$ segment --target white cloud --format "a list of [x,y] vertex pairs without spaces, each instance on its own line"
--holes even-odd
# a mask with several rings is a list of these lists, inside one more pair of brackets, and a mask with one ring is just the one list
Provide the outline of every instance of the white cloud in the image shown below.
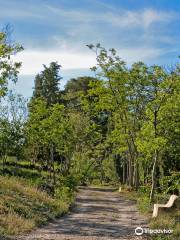
[[176,13],[172,12],[158,11],[154,9],[143,9],[145,10],[131,11],[122,11],[118,14],[115,14],[111,12],[107,13],[105,17],[104,16],[104,21],[106,21],[112,24],[112,25],[125,28],[126,27],[134,28],[135,27],[141,27],[148,28],[151,24],[161,22],[169,22],[177,18],[178,17]]
[[[143,27],[148,28],[151,24],[161,22],[169,22],[175,19],[179,18],[179,14],[174,11],[168,11],[158,10],[151,8],[135,10],[129,10],[121,8],[115,8],[108,4],[101,3],[97,1],[94,1],[94,10],[88,11],[87,9],[77,8],[66,8],[61,4],[57,7],[52,6],[54,5],[44,3],[41,5],[37,6],[29,4],[15,4],[11,5],[6,2],[1,6],[1,14],[0,18],[6,17],[16,19],[37,18],[41,19],[44,23],[59,24],[59,21],[64,24],[65,23],[71,23],[74,27],[77,23],[86,24],[90,24],[103,23],[110,24],[117,27],[126,28]],[[96,10],[98,3],[102,6],[100,10]]]
[[169,22],[177,18],[178,16],[177,14],[172,12],[156,11],[152,9],[147,9],[143,12],[142,17],[142,19],[140,19],[144,22],[144,26],[148,26],[152,24],[152,23],[159,22]]
[[[65,51],[61,50],[53,51],[55,50],[44,51],[36,50],[38,51],[30,50],[26,50],[16,56],[14,60],[22,62],[22,66],[20,74],[25,75],[34,75],[43,70],[43,64],[49,65],[48,64],[53,61],[58,61],[62,66],[63,70],[74,69],[86,69],[91,67],[96,64],[96,59],[95,55],[91,52],[87,53],[72,51]],[[154,48],[148,47],[144,47],[140,48],[127,48],[119,49],[118,52],[119,56],[130,64],[136,61],[148,61],[152,59],[156,59],[157,57],[161,56],[167,52],[163,49]]]
[[14,57],[16,61],[21,61],[22,63],[20,74],[27,75],[32,75],[36,74],[42,70],[43,68],[43,64],[49,65],[48,64],[53,61],[57,61],[62,65],[63,69],[74,69],[85,68],[89,68],[95,64],[95,58],[92,53],[87,55],[82,53],[78,53],[59,51],[42,51],[26,50]]
[[76,10],[66,9],[62,7],[56,8],[50,5],[45,5],[45,6],[48,10],[48,11],[53,13],[57,18],[57,16],[65,18],[64,19],[64,21],[73,21],[71,20],[78,22],[90,22],[94,21],[94,18],[93,18],[95,15],[97,20],[98,12],[97,14],[89,12],[85,10]]
[[136,48],[137,47],[132,48],[120,49],[118,52],[119,56],[126,61],[131,64],[134,62],[139,61],[149,61],[158,57],[167,52],[162,49],[150,47],[142,47],[144,46]]
[[110,24],[114,26],[124,28],[129,27],[127,28],[141,27],[148,28],[151,24],[161,22],[169,22],[179,18],[178,14],[175,12],[165,11],[161,11],[153,9],[147,9],[137,10],[131,11],[122,9],[116,10],[113,9],[101,12],[89,12],[91,11],[76,9],[78,10],[72,10],[61,8],[55,8],[49,5],[45,5],[48,10],[54,14],[56,14],[56,16],[63,17],[65,21],[73,21],[77,22],[86,23],[102,22]]

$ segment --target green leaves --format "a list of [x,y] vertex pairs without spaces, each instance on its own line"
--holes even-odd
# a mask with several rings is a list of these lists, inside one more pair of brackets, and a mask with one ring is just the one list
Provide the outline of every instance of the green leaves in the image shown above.
[[[124,163],[130,172],[128,178],[138,173],[139,169],[143,171],[142,175],[147,172],[151,172],[154,160],[154,156],[157,155],[156,159],[159,166],[163,168],[164,161],[167,151],[172,153],[172,149],[176,149],[174,157],[174,163],[176,162],[178,149],[177,144],[180,140],[177,136],[179,132],[179,108],[180,104],[179,65],[175,66],[172,72],[156,65],[148,66],[142,62],[134,63],[129,69],[126,65],[116,53],[114,49],[107,50],[99,45],[89,47],[96,53],[97,64],[93,69],[102,81],[92,84],[92,88],[88,90],[88,94],[84,100],[84,110],[92,113],[97,117],[100,111],[108,111],[107,130],[105,137],[105,143],[111,147],[111,153],[120,154],[123,158]],[[91,102],[87,99],[89,98],[94,100]],[[173,142],[177,145],[172,147]],[[132,180],[128,179],[126,181],[129,182]]]
[[56,150],[60,153],[68,153],[71,141],[73,140],[72,127],[69,122],[65,116],[64,106],[59,104],[55,104],[49,107],[47,107],[46,103],[44,100],[40,99],[36,99],[32,104],[30,108],[31,109],[28,122],[27,125],[27,135],[30,142],[38,142],[42,144],[42,145],[46,145],[49,148],[53,143],[56,148]]
[[36,98],[42,97],[45,101],[46,100],[47,105],[49,106],[56,103],[60,101],[59,96],[59,87],[60,81],[62,78],[59,74],[59,73],[61,66],[56,62],[51,62],[49,67],[45,66],[47,65],[42,65],[44,66],[44,70],[39,74],[36,75],[35,82],[35,88],[33,94],[33,99]]
[[0,98],[6,95],[8,88],[7,89],[8,83],[8,81],[11,80],[16,83],[19,70],[21,63],[19,62],[15,62],[12,60],[12,56],[13,56],[24,49],[23,48],[21,45],[14,43],[10,44],[8,41],[8,32],[0,32]]
[[22,151],[23,145],[25,141],[24,132],[24,124],[26,120],[27,116],[26,100],[20,95],[15,94],[11,92],[10,91],[6,97],[4,102],[0,102],[0,157],[2,157],[6,155],[14,155],[18,157],[19,157]]

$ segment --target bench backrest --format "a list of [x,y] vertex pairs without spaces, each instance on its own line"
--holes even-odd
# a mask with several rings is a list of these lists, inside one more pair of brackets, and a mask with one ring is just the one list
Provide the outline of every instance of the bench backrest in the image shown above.
[[169,201],[166,203],[166,207],[172,207],[174,203],[174,201],[179,197],[176,195],[171,195]]

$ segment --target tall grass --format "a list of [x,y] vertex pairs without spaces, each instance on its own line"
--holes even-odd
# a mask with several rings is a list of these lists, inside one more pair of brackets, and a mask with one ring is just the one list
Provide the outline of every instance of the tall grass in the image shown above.
[[[69,206],[70,202],[69,203],[66,197],[59,199],[54,198],[50,197],[47,193],[40,191],[35,187],[30,185],[30,183],[23,179],[16,177],[0,176],[0,239],[2,238],[1,236],[13,236],[24,233],[41,224],[47,222],[47,221],[63,214],[68,211]],[[64,198],[67,201],[63,201]]]

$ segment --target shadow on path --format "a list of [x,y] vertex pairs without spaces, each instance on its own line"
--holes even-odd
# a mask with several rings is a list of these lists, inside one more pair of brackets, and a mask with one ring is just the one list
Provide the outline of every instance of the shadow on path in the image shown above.
[[44,227],[38,229],[31,234],[22,239],[30,240],[41,239],[62,240],[66,240],[70,239],[77,240],[85,239],[89,240],[94,239],[92,240],[108,239],[106,240],[115,239],[136,239],[134,233],[135,228],[138,226],[146,227],[146,221],[139,214],[136,208],[134,201],[128,200],[123,199],[117,192],[114,192],[114,189],[92,188],[84,187],[79,189],[79,193],[77,197],[75,206],[72,212],[61,218],[55,221]]

